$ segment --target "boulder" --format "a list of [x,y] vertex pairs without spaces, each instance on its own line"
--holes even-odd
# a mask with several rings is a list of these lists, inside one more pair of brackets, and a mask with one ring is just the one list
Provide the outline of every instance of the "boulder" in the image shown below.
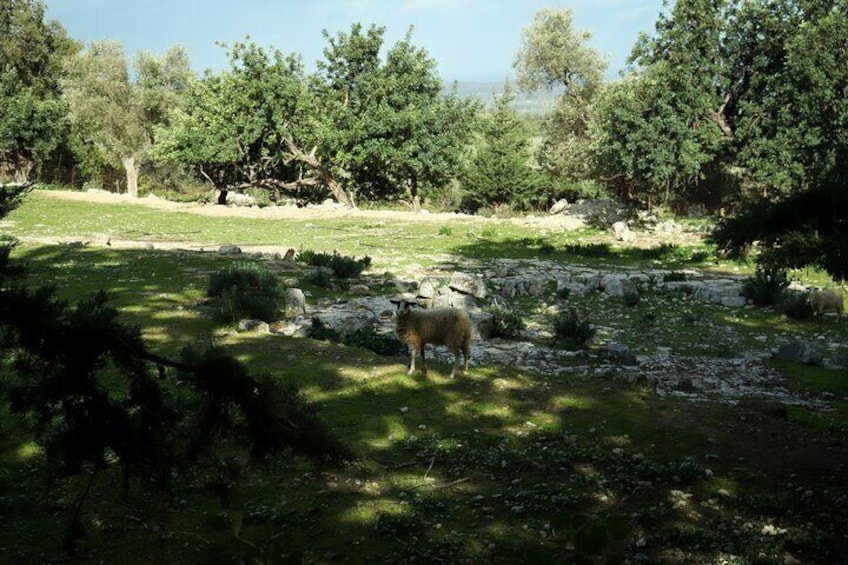
[[295,317],[304,315],[306,312],[306,298],[304,292],[298,288],[286,288],[285,292],[286,308],[286,317]]
[[775,355],[777,359],[781,360],[801,363],[811,365],[818,365],[822,363],[824,356],[824,352],[822,347],[816,343],[804,341],[795,341],[781,345]]
[[235,245],[224,245],[219,247],[218,252],[220,254],[238,254],[242,252],[241,248]]

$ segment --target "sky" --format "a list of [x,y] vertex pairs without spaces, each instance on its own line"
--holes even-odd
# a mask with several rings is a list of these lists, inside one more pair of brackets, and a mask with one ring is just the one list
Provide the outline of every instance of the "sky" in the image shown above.
[[426,50],[438,63],[438,73],[443,80],[502,82],[513,77],[512,65],[521,44],[522,29],[532,24],[534,16],[541,8],[572,8],[575,29],[588,31],[592,36],[589,43],[608,59],[610,64],[607,76],[613,79],[624,66],[639,31],[653,32],[655,20],[663,8],[662,0],[249,0],[46,0],[48,18],[60,21],[70,36],[86,44],[96,40],[118,40],[130,58],[139,50],[161,55],[170,47],[181,45],[187,49],[193,68],[199,72],[209,69],[219,71],[227,67],[226,51],[218,42],[230,44],[249,38],[259,45],[276,48],[285,53],[299,53],[311,71],[327,45],[322,29],[334,35],[359,21],[365,27],[374,24],[386,27],[384,46],[390,46],[402,38],[413,25],[412,43]]

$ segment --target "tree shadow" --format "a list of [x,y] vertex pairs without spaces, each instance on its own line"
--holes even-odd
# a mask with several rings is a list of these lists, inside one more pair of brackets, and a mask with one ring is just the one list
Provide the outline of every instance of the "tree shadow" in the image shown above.
[[[163,511],[142,484],[122,503],[114,472],[97,485],[97,501],[85,514],[93,532],[83,550],[87,558],[107,561],[129,555],[151,555],[163,561],[203,560],[208,557],[299,559],[310,561],[585,562],[630,559],[710,560],[723,553],[749,556],[797,553],[827,562],[848,550],[837,528],[847,514],[835,488],[848,465],[848,452],[836,437],[819,435],[754,407],[697,404],[659,397],[641,383],[624,383],[611,378],[527,373],[512,367],[472,365],[469,377],[448,378],[449,364],[431,361],[430,374],[405,375],[406,357],[380,357],[366,350],[337,344],[258,333],[225,331],[202,310],[207,274],[233,260],[214,254],[57,246],[21,250],[21,258],[32,265],[35,279],[59,283],[69,299],[105,287],[123,312],[142,327],[152,349],[170,354],[199,339],[211,339],[247,364],[251,371],[295,384],[318,409],[320,417],[360,458],[346,469],[315,466],[289,454],[253,467],[237,487],[238,493],[226,506],[205,490],[200,479],[181,484],[174,504]],[[0,498],[3,517],[14,517],[1,540],[0,560],[43,561],[59,556],[59,546],[36,542],[50,522],[37,495],[30,491],[22,500]],[[10,433],[3,443],[3,460],[10,470],[0,480],[17,489],[37,489],[38,458],[21,455],[28,438]],[[791,536],[761,534],[772,523],[794,531]],[[794,501],[799,488],[813,493]],[[480,256],[467,247],[458,255]],[[824,472],[819,463],[825,455],[829,464]],[[493,243],[487,252],[501,254]],[[4,417],[3,431],[13,423]]]

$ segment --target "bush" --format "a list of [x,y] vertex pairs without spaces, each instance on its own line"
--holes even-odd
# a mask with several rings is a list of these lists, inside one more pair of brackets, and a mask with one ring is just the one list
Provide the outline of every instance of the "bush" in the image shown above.
[[394,336],[395,335],[378,333],[373,327],[367,326],[358,329],[350,334],[344,341],[346,345],[364,348],[374,352],[379,355],[390,356],[405,354],[407,350],[407,346]]
[[681,282],[687,280],[686,274],[681,272],[674,271],[669,273],[665,273],[663,276],[663,282]]
[[516,337],[525,326],[524,322],[520,315],[510,307],[495,303],[487,310],[492,314],[491,337],[512,338]]
[[540,244],[539,253],[543,255],[549,255],[553,254],[556,250],[555,246],[548,242],[544,242]]
[[622,295],[622,300],[625,306],[630,307],[634,307],[638,305],[640,301],[640,294],[635,291],[630,291],[632,292],[627,292]]
[[370,350],[379,355],[390,356],[405,354],[407,350],[405,345],[393,335],[378,333],[373,327],[367,326],[359,328],[344,338],[334,329],[329,327],[317,318],[313,318],[311,327],[307,331],[307,338],[338,343]]
[[560,313],[554,320],[554,334],[556,343],[566,349],[575,349],[583,347],[596,333],[596,329],[586,320],[581,316],[577,310],[572,308],[567,312]]
[[793,292],[784,292],[779,299],[777,305],[778,311],[790,318],[796,320],[807,320],[813,318],[813,311],[806,295]]
[[612,254],[610,243],[593,243],[591,244],[565,244],[565,251],[568,253],[584,257],[605,257]]
[[244,318],[254,318],[269,322],[275,321],[282,294],[282,290],[275,276],[262,266],[247,262],[237,262],[210,276],[208,295],[217,307],[219,317],[226,322],[232,322]]
[[758,266],[754,276],[747,279],[744,284],[743,291],[743,296],[750,299],[757,306],[774,305],[778,303],[789,283],[786,270],[778,267],[768,266]]
[[371,258],[367,256],[360,259],[341,255],[336,252],[331,253],[315,252],[307,250],[300,253],[297,260],[316,267],[322,267],[330,269],[336,277],[342,279],[358,277],[371,263]]
[[312,284],[321,288],[330,288],[333,283],[333,273],[328,267],[318,267],[306,274],[305,279]]

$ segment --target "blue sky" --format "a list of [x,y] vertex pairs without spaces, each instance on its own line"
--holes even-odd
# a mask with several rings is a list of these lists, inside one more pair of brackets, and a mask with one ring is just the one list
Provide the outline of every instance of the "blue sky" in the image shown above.
[[276,47],[285,53],[300,53],[309,70],[320,57],[326,44],[321,32],[324,28],[334,35],[339,31],[348,31],[353,22],[386,26],[386,44],[391,45],[403,37],[410,25],[414,25],[413,44],[425,49],[439,63],[439,73],[443,80],[503,81],[512,75],[512,63],[520,46],[522,29],[531,24],[535,13],[543,7],[572,9],[576,28],[592,33],[591,44],[609,59],[610,65],[608,76],[614,77],[623,66],[639,31],[652,32],[657,16],[664,7],[661,0],[277,0],[47,0],[48,17],[60,21],[72,37],[85,43],[101,39],[119,40],[129,56],[142,49],[158,54],[175,45],[185,46],[196,70],[220,70],[226,66],[225,50],[215,42],[233,43],[249,37],[260,45]]

